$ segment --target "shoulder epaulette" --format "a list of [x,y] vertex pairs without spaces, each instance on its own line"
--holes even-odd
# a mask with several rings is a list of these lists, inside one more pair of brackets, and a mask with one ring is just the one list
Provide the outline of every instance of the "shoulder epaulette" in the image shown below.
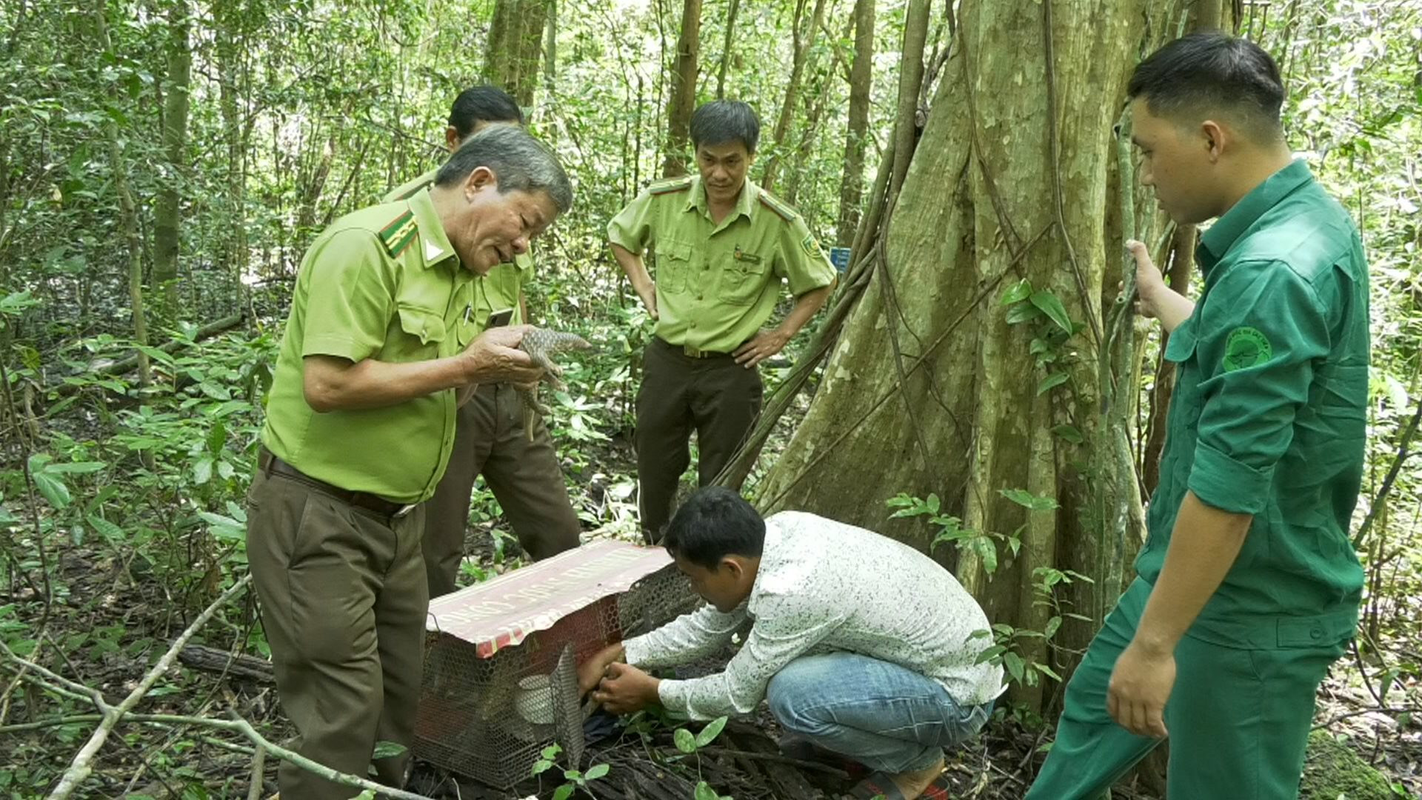
[[397,217],[381,229],[378,236],[391,257],[397,257],[415,240],[417,233],[417,226],[412,212],[407,209]]
[[396,200],[407,200],[421,192],[426,190],[432,185],[432,181],[426,181],[417,184],[407,191],[399,195]]
[[648,188],[648,192],[653,196],[680,192],[690,189],[692,183],[692,179],[689,175],[684,177],[671,179],[651,184]]
[[798,215],[794,209],[769,193],[761,189],[758,194],[760,203],[787,222],[793,222]]

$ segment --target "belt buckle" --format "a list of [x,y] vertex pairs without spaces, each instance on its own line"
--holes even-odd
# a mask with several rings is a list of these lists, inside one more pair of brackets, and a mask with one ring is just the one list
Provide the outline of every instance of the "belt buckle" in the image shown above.
[[417,504],[405,504],[394,513],[391,518],[394,519],[399,519],[405,517],[412,511],[413,511]]
[[703,351],[695,347],[688,345],[683,346],[684,353],[687,357],[699,359],[703,357]]

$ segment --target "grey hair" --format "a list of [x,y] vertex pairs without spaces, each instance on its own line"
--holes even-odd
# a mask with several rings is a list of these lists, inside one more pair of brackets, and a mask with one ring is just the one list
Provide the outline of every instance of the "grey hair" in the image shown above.
[[511,125],[491,125],[469,137],[439,170],[435,179],[435,186],[450,187],[464,181],[477,168],[484,167],[493,172],[500,194],[510,191],[546,192],[560,213],[565,213],[572,207],[573,195],[569,179],[552,150],[519,127]]

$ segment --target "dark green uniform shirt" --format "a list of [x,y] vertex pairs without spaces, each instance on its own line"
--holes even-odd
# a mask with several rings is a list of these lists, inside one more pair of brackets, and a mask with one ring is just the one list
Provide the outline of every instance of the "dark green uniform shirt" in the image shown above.
[[304,359],[312,355],[333,356],[357,362],[370,358],[386,362],[411,362],[458,355],[482,331],[485,319],[476,313],[475,274],[463,268],[443,230],[428,193],[419,193],[406,201],[370,207],[338,219],[315,240],[302,262],[269,396],[261,440],[274,454],[310,476],[348,490],[368,492],[399,502],[420,502],[431,496],[446,468],[455,430],[455,389],[446,390],[381,408],[316,412],[306,403],[303,389]]
[[1206,287],[1191,316],[1171,334],[1164,357],[1177,365],[1178,380],[1171,403],[1160,481],[1148,513],[1149,538],[1136,564],[1140,576],[1153,584],[1160,573],[1182,500],[1189,489],[1208,506],[1254,517],[1239,557],[1189,633],[1221,645],[1266,648],[1330,645],[1352,636],[1364,575],[1347,534],[1362,478],[1369,360],[1369,293],[1367,268],[1358,231],[1347,213],[1317,185],[1305,163],[1297,160],[1254,189],[1203,234],[1197,253]]

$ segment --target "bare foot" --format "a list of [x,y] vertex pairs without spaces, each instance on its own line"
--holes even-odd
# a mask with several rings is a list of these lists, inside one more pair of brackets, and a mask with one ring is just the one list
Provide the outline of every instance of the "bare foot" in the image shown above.
[[940,757],[935,763],[926,769],[892,775],[891,778],[906,800],[913,800],[920,797],[927,787],[944,771],[946,761]]

